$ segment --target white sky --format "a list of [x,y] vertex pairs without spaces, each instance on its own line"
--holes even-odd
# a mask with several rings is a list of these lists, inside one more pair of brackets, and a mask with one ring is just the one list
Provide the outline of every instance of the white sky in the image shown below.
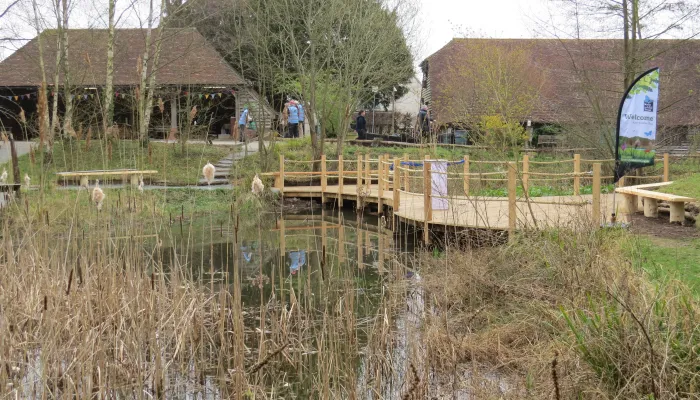
[[420,0],[422,9],[421,14],[421,23],[425,42],[419,58],[423,59],[441,48],[453,38],[467,35],[471,36],[501,38],[530,38],[535,37],[535,24],[533,19],[535,15],[547,15],[546,6],[548,0]]

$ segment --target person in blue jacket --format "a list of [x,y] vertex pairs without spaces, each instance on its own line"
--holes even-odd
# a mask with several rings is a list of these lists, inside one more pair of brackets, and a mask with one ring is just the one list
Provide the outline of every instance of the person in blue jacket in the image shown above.
[[303,105],[299,102],[295,101],[298,111],[299,121],[298,128],[300,132],[300,136],[304,137],[304,131],[305,111]]
[[299,111],[295,101],[291,100],[287,105],[287,119],[289,132],[287,137],[295,138],[299,137],[298,131],[299,119]]
[[240,116],[238,121],[239,133],[239,141],[244,142],[246,126],[248,121],[248,116],[249,112],[247,107],[245,107],[242,112]]

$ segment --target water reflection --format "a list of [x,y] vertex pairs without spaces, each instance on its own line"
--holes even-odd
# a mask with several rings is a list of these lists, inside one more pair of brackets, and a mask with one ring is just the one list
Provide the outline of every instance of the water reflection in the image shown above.
[[[170,238],[161,256],[166,268],[177,263],[190,266],[193,276],[205,284],[233,286],[237,270],[245,325],[245,347],[251,351],[246,356],[249,365],[260,359],[257,349],[271,349],[290,342],[289,348],[267,366],[264,374],[256,379],[254,384],[272,397],[313,398],[322,397],[321,390],[328,390],[342,398],[351,397],[363,368],[363,355],[368,345],[370,333],[385,298],[386,280],[405,279],[407,275],[402,262],[396,262],[397,255],[410,253],[411,248],[398,251],[391,231],[382,227],[376,217],[357,215],[351,212],[324,212],[280,216],[272,214],[250,225],[238,224],[227,215],[193,221]],[[193,394],[181,385],[175,392]],[[199,243],[195,247],[187,243]]]

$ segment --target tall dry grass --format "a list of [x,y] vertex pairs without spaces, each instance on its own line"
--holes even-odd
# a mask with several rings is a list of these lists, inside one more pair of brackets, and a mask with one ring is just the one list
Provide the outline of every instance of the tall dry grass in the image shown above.
[[465,250],[447,248],[440,258],[426,254],[421,261],[428,301],[424,333],[427,358],[437,373],[432,395],[449,386],[455,392],[468,393],[478,398],[579,398],[602,399],[625,398],[699,398],[700,314],[697,301],[681,283],[654,284],[641,271],[633,269],[625,251],[626,233],[619,231],[573,231],[551,231],[519,237],[517,241],[500,247]]

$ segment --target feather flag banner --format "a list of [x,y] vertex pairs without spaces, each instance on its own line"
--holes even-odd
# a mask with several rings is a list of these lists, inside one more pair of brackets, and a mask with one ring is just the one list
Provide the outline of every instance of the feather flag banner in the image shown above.
[[639,168],[654,165],[657,124],[657,117],[659,94],[659,68],[653,68],[638,77],[627,90],[621,102],[618,115],[615,156],[616,164],[614,181],[616,182],[629,171]]

